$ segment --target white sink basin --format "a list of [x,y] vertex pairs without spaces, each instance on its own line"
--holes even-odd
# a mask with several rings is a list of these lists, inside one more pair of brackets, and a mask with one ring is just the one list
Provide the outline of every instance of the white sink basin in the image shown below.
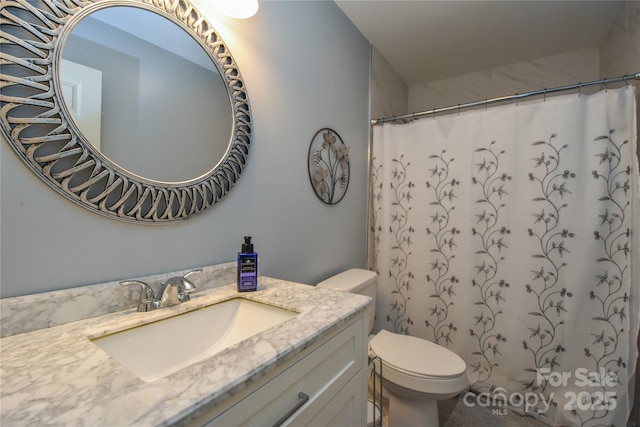
[[144,381],[153,381],[166,376],[196,362],[203,360],[239,342],[295,316],[300,313],[241,298],[235,298],[141,326],[93,339],[91,341]]

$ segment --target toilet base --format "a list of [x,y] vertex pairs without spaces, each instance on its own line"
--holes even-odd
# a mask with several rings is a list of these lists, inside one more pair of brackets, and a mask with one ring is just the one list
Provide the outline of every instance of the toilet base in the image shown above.
[[389,423],[389,427],[439,427],[439,422],[437,401],[430,399],[415,399],[404,396],[399,396],[390,390],[386,389],[389,405],[388,415]]

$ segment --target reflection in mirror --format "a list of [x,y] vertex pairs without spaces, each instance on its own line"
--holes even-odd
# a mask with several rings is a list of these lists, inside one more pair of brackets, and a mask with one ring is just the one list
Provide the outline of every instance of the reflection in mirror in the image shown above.
[[141,177],[162,182],[176,182],[192,180],[211,171],[224,156],[231,140],[233,118],[227,89],[212,60],[195,40],[176,24],[153,12],[135,7],[117,6],[98,10],[80,20],[74,27],[65,43],[61,71],[61,84],[64,89],[66,105],[83,136],[105,156],[119,166]]

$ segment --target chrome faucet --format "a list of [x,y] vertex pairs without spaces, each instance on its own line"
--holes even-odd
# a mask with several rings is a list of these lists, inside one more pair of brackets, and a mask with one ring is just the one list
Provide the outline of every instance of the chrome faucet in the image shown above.
[[144,312],[175,305],[190,300],[190,294],[196,290],[196,286],[187,277],[192,274],[203,271],[200,268],[189,272],[182,276],[174,276],[161,283],[160,294],[160,298],[156,299],[153,289],[147,284],[138,280],[122,281],[119,285],[126,286],[141,286],[140,298],[138,304],[137,311]]

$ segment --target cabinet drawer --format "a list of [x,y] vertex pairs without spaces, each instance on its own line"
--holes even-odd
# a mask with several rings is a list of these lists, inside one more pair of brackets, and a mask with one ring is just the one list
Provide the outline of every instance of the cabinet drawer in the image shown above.
[[332,396],[328,404],[324,407],[310,419],[303,413],[292,422],[293,425],[303,425],[323,427],[332,426],[350,427],[363,426],[367,424],[366,419],[366,399],[362,389],[362,378],[354,377],[349,382],[337,395]]
[[[207,424],[208,426],[251,425],[272,426],[293,408],[300,406],[282,425],[296,425],[296,418],[301,416],[305,419],[310,419],[349,383],[350,379],[362,369],[365,351],[364,344],[364,320],[361,318],[267,383]],[[308,395],[308,401],[303,403],[300,396]]]

